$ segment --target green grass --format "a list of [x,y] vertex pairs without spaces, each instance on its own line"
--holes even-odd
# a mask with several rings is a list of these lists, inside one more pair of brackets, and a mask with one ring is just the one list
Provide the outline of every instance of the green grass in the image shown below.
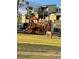
[[[42,53],[48,54],[49,53],[50,55],[51,51],[53,55],[54,54],[60,55],[61,53],[61,41],[59,37],[53,36],[53,38],[52,39],[48,39],[45,35],[40,35],[26,34],[19,34],[21,33],[17,34],[17,51],[26,52],[33,52],[31,53],[36,52],[37,54]],[[60,59],[61,56],[43,56],[37,55],[39,56],[35,55],[22,55],[18,54],[17,57],[17,59]]]
[[40,35],[28,34],[19,34],[21,33],[17,34],[17,42],[20,43],[24,43],[37,44],[47,45],[56,46],[60,47],[61,45],[61,41],[59,37],[52,36],[54,37],[52,39],[48,39],[45,35]]
[[25,43],[27,44],[23,43],[18,43],[17,45],[18,51],[29,51],[34,52],[38,51],[39,52],[44,52],[48,51],[52,50],[50,51],[55,50],[60,51],[61,49],[61,47],[54,46],[46,45],[34,44],[29,44]]

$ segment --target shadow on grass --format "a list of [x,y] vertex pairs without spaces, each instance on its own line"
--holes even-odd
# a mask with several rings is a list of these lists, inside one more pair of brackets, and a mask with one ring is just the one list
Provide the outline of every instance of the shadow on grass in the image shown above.
[[46,52],[59,51],[60,52],[61,51],[61,47],[54,46],[46,45],[37,44],[33,44],[21,43],[17,43],[17,50],[20,51],[24,51],[37,52]]

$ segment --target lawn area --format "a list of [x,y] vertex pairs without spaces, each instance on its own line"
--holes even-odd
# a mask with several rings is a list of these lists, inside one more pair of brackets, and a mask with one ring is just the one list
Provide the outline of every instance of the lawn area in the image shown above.
[[53,36],[53,38],[51,39],[46,39],[48,38],[44,35],[40,35],[28,34],[22,34],[18,33],[17,36],[17,42],[20,43],[25,43],[36,44],[47,45],[56,46],[60,47],[61,45],[61,41],[60,37]]

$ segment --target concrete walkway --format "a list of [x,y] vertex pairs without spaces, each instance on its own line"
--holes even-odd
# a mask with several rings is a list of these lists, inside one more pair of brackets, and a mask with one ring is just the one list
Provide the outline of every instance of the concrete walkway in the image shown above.
[[28,52],[18,51],[17,54],[20,55],[31,55],[40,56],[38,55],[43,56],[59,56],[61,55],[51,52],[52,53],[46,52]]

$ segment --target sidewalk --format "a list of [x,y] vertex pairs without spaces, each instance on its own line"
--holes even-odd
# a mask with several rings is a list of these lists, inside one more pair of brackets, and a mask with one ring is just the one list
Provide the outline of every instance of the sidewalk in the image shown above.
[[60,54],[58,54],[51,52],[52,53],[46,52],[27,52],[23,51],[25,52],[21,51],[18,51],[17,54],[20,55],[31,55],[40,56],[38,55],[43,56],[60,56]]

